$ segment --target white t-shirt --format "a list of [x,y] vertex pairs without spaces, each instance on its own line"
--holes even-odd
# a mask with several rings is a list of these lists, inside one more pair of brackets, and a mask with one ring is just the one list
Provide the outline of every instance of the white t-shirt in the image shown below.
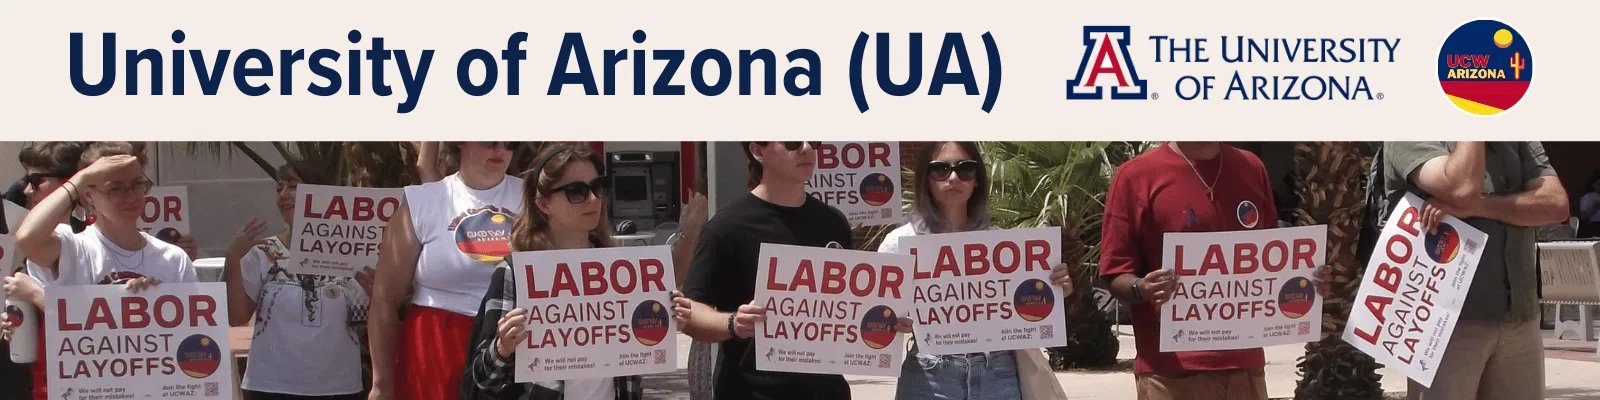
[[240,262],[245,294],[256,303],[253,340],[242,387],[253,391],[304,396],[325,396],[357,393],[363,389],[359,334],[354,323],[364,321],[368,300],[366,292],[351,278],[293,274],[280,267],[279,262],[289,257],[289,250],[276,238],[268,238],[267,243],[256,246]]
[[616,398],[614,378],[600,378],[598,379],[564,380],[564,384],[563,397],[564,400],[611,400]]
[[165,283],[195,283],[199,280],[192,262],[182,249],[141,232],[146,246],[137,250],[122,249],[105,237],[98,227],[91,225],[82,232],[73,234],[69,225],[57,225],[55,232],[60,244],[60,254],[57,264],[58,275],[51,275],[48,269],[32,262],[28,262],[29,272],[42,287],[105,284],[122,284],[131,279],[142,277],[150,277]]
[[508,175],[498,186],[484,190],[476,190],[465,185],[456,173],[439,181],[406,187],[404,191],[416,236],[421,246],[415,277],[416,289],[412,304],[445,310],[468,316],[475,316],[497,265],[511,252],[509,238],[516,215],[522,208],[522,179]]

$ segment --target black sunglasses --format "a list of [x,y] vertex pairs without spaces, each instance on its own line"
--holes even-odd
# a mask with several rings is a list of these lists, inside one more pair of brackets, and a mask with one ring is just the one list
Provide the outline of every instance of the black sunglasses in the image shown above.
[[516,150],[520,143],[521,142],[475,142],[480,146],[487,149],[492,149],[496,147],[502,147],[509,150]]
[[604,199],[606,196],[606,191],[611,187],[611,179],[607,176],[601,176],[589,182],[574,182],[554,188],[552,193],[546,195],[558,193],[564,194],[569,203],[574,204],[582,203],[588,199],[591,193],[597,198]]
[[929,163],[929,171],[933,179],[937,181],[944,181],[950,179],[952,172],[963,181],[973,181],[982,167],[980,162],[973,160],[962,160],[954,164],[944,161],[933,161]]
[[802,142],[804,141],[788,141],[784,142],[781,142],[788,151],[797,151],[801,149],[803,145],[809,144],[810,147],[814,150],[820,149],[822,142],[818,141]]
[[23,178],[24,182],[35,187],[39,186],[44,181],[42,180],[52,178],[65,179],[70,177],[70,174],[62,173],[40,173],[36,172],[26,174]]

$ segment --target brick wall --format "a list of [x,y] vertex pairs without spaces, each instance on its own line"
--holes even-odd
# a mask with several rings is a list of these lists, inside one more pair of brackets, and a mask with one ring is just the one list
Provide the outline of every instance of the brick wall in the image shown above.
[[[910,173],[905,170],[915,163],[917,154],[933,142],[899,142],[898,147],[902,176],[902,188],[907,191],[911,190],[913,181]],[[853,240],[859,250],[877,250],[879,240],[873,234],[876,230],[881,230],[886,233],[888,229],[892,229],[893,225],[883,227],[863,227],[855,230]]]

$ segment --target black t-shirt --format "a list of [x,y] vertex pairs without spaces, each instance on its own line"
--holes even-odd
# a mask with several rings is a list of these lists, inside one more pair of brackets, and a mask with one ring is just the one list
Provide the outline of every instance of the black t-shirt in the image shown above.
[[[694,252],[683,291],[686,296],[725,312],[735,312],[739,306],[753,301],[761,243],[824,247],[834,244],[842,248],[853,248],[851,227],[841,212],[809,196],[801,207],[785,207],[767,202],[751,194],[746,194],[719,211],[703,228]],[[849,385],[841,375],[810,374],[757,371],[752,340],[732,339],[721,343],[719,369],[715,391],[719,399],[775,400],[780,399],[850,399]]]

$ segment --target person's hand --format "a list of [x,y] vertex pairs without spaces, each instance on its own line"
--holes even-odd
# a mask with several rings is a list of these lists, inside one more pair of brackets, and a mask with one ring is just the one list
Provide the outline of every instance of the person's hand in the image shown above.
[[691,300],[686,297],[679,291],[674,290],[671,295],[673,306],[673,318],[677,327],[680,332],[685,328],[692,315],[692,305]]
[[1448,216],[1453,216],[1460,219],[1479,216],[1477,207],[1481,201],[1456,202],[1447,201],[1435,198],[1425,202],[1421,211],[1422,224],[1428,233],[1434,233],[1438,225]]
[[255,246],[261,242],[261,238],[266,228],[266,223],[253,217],[244,227],[237,231],[230,242],[227,252],[227,256],[231,258],[238,259],[243,258]]
[[184,251],[191,261],[199,259],[198,254],[197,246],[192,236],[185,235],[178,238],[175,244],[177,246]]
[[389,394],[389,390],[384,389],[377,386],[375,386],[369,391],[369,395],[367,396],[368,400],[393,400],[395,396]]
[[909,318],[902,317],[897,320],[895,327],[895,331],[899,333],[914,334],[914,326],[912,320]]
[[100,184],[104,183],[104,177],[110,174],[127,169],[139,169],[138,158],[131,155],[115,155],[100,158],[81,170],[78,174],[83,176],[89,185]]
[[1327,265],[1318,266],[1314,273],[1312,281],[1317,294],[1321,297],[1325,299],[1332,295],[1332,291],[1331,286],[1332,278],[1331,274],[1332,270],[1331,266]]
[[126,282],[126,288],[132,293],[136,294],[150,288],[158,286],[161,282],[157,279],[149,277],[138,277],[130,280]]
[[1174,286],[1176,285],[1177,277],[1171,269],[1158,269],[1146,275],[1139,283],[1142,286],[1139,288],[1141,295],[1155,306],[1160,307],[1172,298]]
[[43,303],[44,297],[42,288],[29,276],[24,273],[19,271],[13,275],[3,277],[3,288],[6,298],[17,299],[36,304]]
[[369,297],[373,292],[374,276],[375,270],[369,266],[357,271],[354,277],[354,279]]
[[527,310],[522,308],[514,308],[499,319],[495,347],[496,354],[503,359],[512,357],[516,348],[526,337],[522,334],[526,331]]
[[1053,284],[1061,288],[1063,297],[1069,296],[1073,294],[1074,290],[1070,267],[1066,264],[1062,263],[1053,268],[1050,275],[1050,279]]
[[755,325],[765,321],[765,315],[767,310],[763,307],[752,304],[746,304],[739,307],[734,316],[734,332],[737,337],[743,339],[752,338],[754,335]]

